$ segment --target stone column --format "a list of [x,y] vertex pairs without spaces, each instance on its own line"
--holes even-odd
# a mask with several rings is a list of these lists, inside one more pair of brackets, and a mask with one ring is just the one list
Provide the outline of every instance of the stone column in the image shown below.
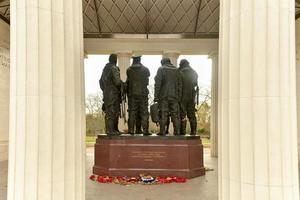
[[[126,72],[127,68],[131,65],[130,61],[132,54],[131,50],[126,52],[119,52],[117,53],[118,57],[118,65],[120,69],[120,74],[122,81],[124,81],[125,82],[127,77]],[[124,119],[122,119],[119,121],[119,125],[118,127],[120,131],[127,131],[128,127],[127,124],[124,123]],[[128,118],[128,114],[127,110],[128,108],[128,104],[126,104],[125,107],[126,115],[127,120]]]
[[125,81],[126,81],[127,75],[126,77],[126,72],[127,68],[131,65],[130,61],[132,56],[132,52],[128,51],[129,52],[121,52],[117,53],[118,57],[118,65],[120,69],[120,75],[122,80]]
[[178,67],[178,60],[180,53],[181,52],[173,51],[164,51],[162,56],[163,58],[168,57],[169,59],[170,57],[171,63],[177,67]]
[[[296,79],[297,101],[297,122],[298,128],[300,124],[300,20],[298,20],[300,19],[296,20]],[[299,127],[298,130],[298,161],[300,158],[300,129]]]
[[222,70],[221,86],[222,94],[221,98],[222,108],[221,127],[219,135],[220,146],[219,163],[219,199],[227,200],[263,199],[268,200],[299,200],[297,144],[296,89],[295,52],[295,0],[287,0],[270,1],[266,0],[221,0],[219,57]]
[[0,161],[7,161],[8,157],[8,153],[9,121],[9,93],[10,71],[10,67],[9,44],[9,25],[0,19],[0,98],[0,152]]
[[82,0],[66,0],[62,1],[50,0],[37,0],[33,1],[11,0],[11,64],[10,117],[8,199],[9,200],[85,200],[85,147],[84,143],[85,131],[84,75],[83,58]]
[[211,86],[211,111],[210,128],[211,152],[211,156],[213,157],[217,157],[218,155],[218,55],[217,53],[213,53],[209,55],[209,57],[212,61],[212,67]]

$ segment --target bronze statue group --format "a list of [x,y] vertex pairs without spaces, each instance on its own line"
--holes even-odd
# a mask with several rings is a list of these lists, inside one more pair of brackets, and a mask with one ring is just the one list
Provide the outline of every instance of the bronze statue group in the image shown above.
[[[120,72],[117,66],[117,55],[112,53],[109,57],[109,61],[104,68],[101,77],[99,81],[101,90],[103,91],[103,97],[104,103],[102,108],[105,113],[106,134],[111,135],[120,135],[118,128],[118,120],[120,116],[126,116],[125,106],[126,96],[128,99],[128,133],[132,135],[136,134],[151,135],[149,132],[149,119],[148,100],[149,92],[148,88],[150,73],[148,69],[141,62],[141,56],[132,56],[133,60],[132,65],[126,70],[127,78],[125,84],[120,78]],[[187,118],[189,120],[191,129],[190,135],[196,135],[197,123],[195,114],[196,110],[195,108],[198,97],[197,93],[198,89],[197,83],[198,75],[191,67],[186,59],[181,60],[178,69],[173,65],[168,57],[161,60],[161,66],[158,70],[155,79],[154,104],[150,107],[152,121],[160,125],[160,130],[157,135],[167,135],[170,117],[173,124],[174,130],[174,135],[186,135]]]

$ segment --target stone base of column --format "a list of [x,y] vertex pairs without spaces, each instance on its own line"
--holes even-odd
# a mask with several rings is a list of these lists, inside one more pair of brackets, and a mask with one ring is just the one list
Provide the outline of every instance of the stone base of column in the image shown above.
[[189,178],[205,175],[205,171],[203,163],[203,146],[199,136],[133,136],[127,135],[115,136],[99,135],[95,147],[95,164],[92,171],[97,175],[118,176],[137,176],[141,174],[149,174],[155,176],[160,176],[164,177],[171,176],[175,176]]
[[0,161],[4,161],[8,160],[8,141],[1,141],[0,144]]

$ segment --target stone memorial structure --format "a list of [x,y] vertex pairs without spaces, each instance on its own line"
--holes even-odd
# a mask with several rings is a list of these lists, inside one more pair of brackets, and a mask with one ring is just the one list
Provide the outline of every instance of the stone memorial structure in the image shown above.
[[[93,169],[94,174],[105,176],[137,176],[140,174],[149,174],[159,176],[175,176],[191,178],[206,174],[203,163],[203,146],[201,142],[200,136],[195,136],[195,131],[196,127],[191,126],[191,135],[185,135],[185,129],[182,135],[180,132],[180,121],[179,117],[185,115],[187,110],[192,125],[196,125],[191,116],[195,114],[195,98],[197,82],[197,73],[191,69],[187,60],[182,60],[179,69],[172,65],[169,58],[165,57],[161,62],[162,66],[159,69],[155,78],[155,94],[154,101],[158,102],[157,118],[160,125],[160,132],[152,136],[148,132],[149,115],[148,106],[148,96],[149,92],[147,88],[150,74],[149,70],[141,64],[141,56],[134,56],[132,65],[127,70],[126,90],[129,101],[129,119],[128,126],[129,134],[125,135],[113,128],[115,123],[115,119],[112,114],[117,115],[120,110],[120,89],[122,84],[118,68],[116,65],[117,55],[113,54],[109,56],[109,62],[105,67],[102,73],[100,81],[100,86],[103,91],[104,97],[104,105],[106,129],[107,135],[98,135],[95,146],[95,161]],[[173,136],[165,136],[168,119],[171,114],[172,121],[175,126]],[[137,118],[141,119],[141,123],[144,137],[138,136],[134,136]],[[179,107],[185,108],[186,105],[180,105],[181,99],[183,103],[189,104],[188,108],[182,111]],[[185,98],[182,97],[183,89],[184,91]],[[113,108],[108,109],[108,105]]]
[[203,147],[199,136],[133,136],[127,135],[115,136],[99,135],[95,147],[95,163],[93,169],[94,174],[100,175],[119,176],[137,176],[140,174],[148,174],[165,177],[170,176],[174,176],[190,178],[200,176],[205,174],[205,170],[203,164]]

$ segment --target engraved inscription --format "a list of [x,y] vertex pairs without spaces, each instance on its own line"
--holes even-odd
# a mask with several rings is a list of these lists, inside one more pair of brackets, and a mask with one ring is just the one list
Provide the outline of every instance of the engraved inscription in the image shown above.
[[134,158],[142,159],[146,162],[151,162],[155,160],[153,159],[159,159],[166,158],[167,156],[166,152],[162,151],[132,151],[130,155],[129,156],[129,157]]

